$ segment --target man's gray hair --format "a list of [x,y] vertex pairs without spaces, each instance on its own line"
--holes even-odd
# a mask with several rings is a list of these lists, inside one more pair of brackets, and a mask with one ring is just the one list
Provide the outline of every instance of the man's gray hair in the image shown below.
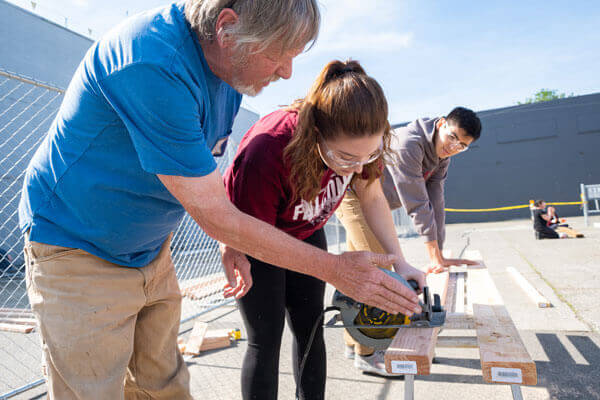
[[229,33],[235,38],[237,46],[258,45],[253,47],[255,52],[260,52],[274,44],[279,44],[282,52],[302,48],[311,41],[311,47],[317,37],[320,23],[320,14],[316,0],[187,0],[185,7],[185,15],[192,27],[198,34],[201,39],[213,40],[216,36],[215,27],[219,15],[224,8],[231,8],[239,17],[238,23],[228,27],[224,33]]

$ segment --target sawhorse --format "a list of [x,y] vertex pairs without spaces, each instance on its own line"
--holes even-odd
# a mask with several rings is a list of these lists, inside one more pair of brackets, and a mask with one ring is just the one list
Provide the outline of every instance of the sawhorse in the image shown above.
[[[479,349],[483,380],[489,383],[510,384],[514,400],[522,400],[521,385],[537,385],[537,372],[535,364],[526,349],[514,324],[507,311],[483,261],[477,266],[452,267],[448,272],[428,276],[427,280],[431,293],[441,294],[442,303],[448,312],[443,330],[456,329],[475,330],[476,336],[450,337],[438,337],[441,328],[399,328],[398,332],[385,354],[386,371],[405,376],[405,400],[414,400],[414,375],[429,375],[436,345],[440,347],[475,347]],[[467,258],[482,260],[477,253],[467,254]]]

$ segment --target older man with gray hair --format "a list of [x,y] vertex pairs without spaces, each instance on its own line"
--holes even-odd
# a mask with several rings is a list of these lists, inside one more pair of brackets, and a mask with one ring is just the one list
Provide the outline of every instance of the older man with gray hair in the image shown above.
[[[221,153],[244,94],[255,95],[276,78],[290,78],[293,58],[317,37],[320,17],[315,0],[236,0],[190,0],[136,15],[114,29],[91,47],[73,77],[59,111],[45,139],[27,169],[19,211],[20,224],[25,237],[28,297],[39,324],[50,399],[189,399],[189,374],[176,345],[180,315],[181,296],[170,255],[170,235],[187,211],[208,235],[260,260],[328,281],[350,296],[393,312],[411,313],[417,306],[416,295],[372,265],[393,263],[393,257],[361,252],[335,256],[299,241],[269,225],[240,212],[228,200],[213,156]],[[246,259],[223,260],[228,281],[225,295],[241,297],[252,283]]]

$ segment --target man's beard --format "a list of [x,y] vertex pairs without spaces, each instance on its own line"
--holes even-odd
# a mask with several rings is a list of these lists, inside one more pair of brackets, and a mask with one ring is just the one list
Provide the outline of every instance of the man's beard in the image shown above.
[[[248,57],[246,53],[239,49],[232,57],[232,66],[233,72],[231,80],[231,85],[238,93],[252,97],[257,96],[262,90],[264,86],[263,83],[268,82],[274,82],[278,80],[280,76],[272,75],[268,80],[261,82],[247,83],[242,81],[241,74],[248,66]],[[260,87],[256,87],[259,83]]]
[[256,88],[252,85],[246,85],[241,82],[242,81],[235,76],[233,77],[232,78],[232,85],[231,85],[238,93],[252,97],[256,96],[262,91],[262,87],[258,89]]

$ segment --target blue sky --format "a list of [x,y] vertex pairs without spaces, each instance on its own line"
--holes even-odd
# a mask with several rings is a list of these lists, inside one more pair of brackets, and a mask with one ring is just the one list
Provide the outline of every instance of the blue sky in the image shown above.
[[[245,99],[243,104],[263,115],[303,95],[322,67],[330,60],[352,58],[361,62],[368,73],[376,78],[384,88],[390,107],[390,119],[392,123],[411,120],[419,117],[444,115],[457,104],[480,110],[514,105],[530,96],[543,87],[577,95],[600,92],[600,2],[596,0],[554,1],[516,1],[322,0],[323,23],[317,44],[309,51],[296,58],[292,79],[274,83],[257,97]],[[61,23],[66,19],[68,27],[86,34],[91,30],[94,39],[129,15],[167,3],[155,0],[36,0],[35,12]],[[31,0],[8,0],[31,10]]]

